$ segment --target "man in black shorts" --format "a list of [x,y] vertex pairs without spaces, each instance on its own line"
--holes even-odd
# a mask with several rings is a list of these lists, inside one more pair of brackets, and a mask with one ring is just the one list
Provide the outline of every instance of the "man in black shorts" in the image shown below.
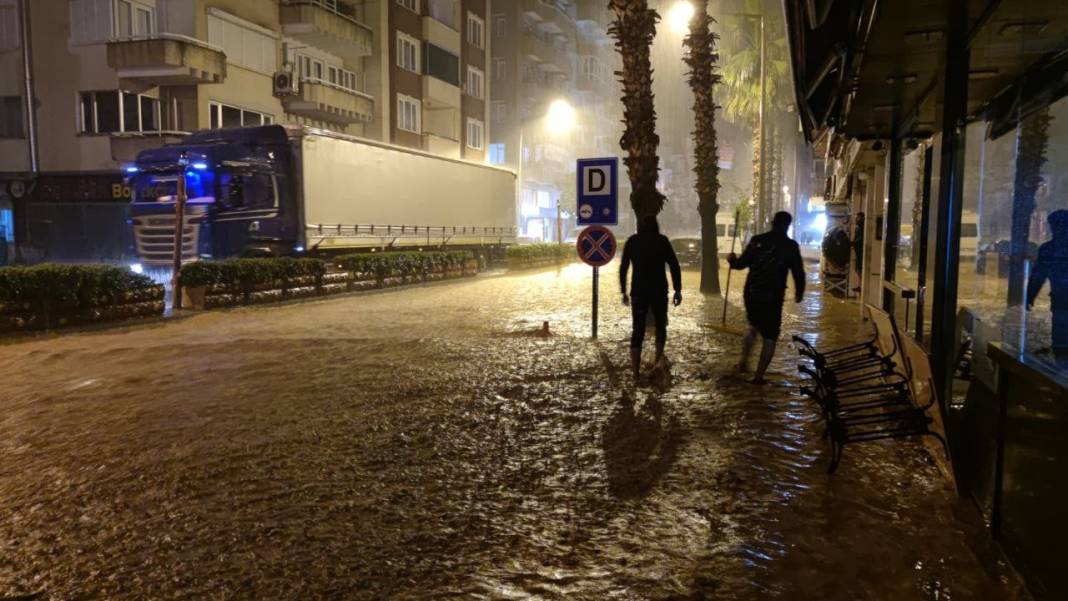
[[[667,237],[659,233],[658,224],[655,217],[645,217],[640,221],[637,233],[629,237],[624,246],[620,276],[623,304],[632,306],[633,328],[630,347],[632,370],[636,381],[639,375],[642,344],[644,339],[648,314],[652,312],[656,327],[656,358],[658,362],[662,359],[666,342],[668,288],[665,273],[665,264],[670,269],[674,291],[674,306],[682,303],[681,284],[681,271],[677,257]],[[627,290],[627,274],[632,262],[634,267],[633,279],[629,297]]]
[[757,369],[751,382],[761,384],[774,353],[781,326],[785,292],[788,273],[793,273],[796,302],[801,302],[805,285],[805,278],[799,245],[787,235],[792,218],[788,212],[779,212],[773,217],[772,231],[753,237],[740,258],[733,253],[727,258],[731,269],[749,269],[744,289],[744,302],[748,321],[750,325],[743,341],[742,354],[738,367],[739,371],[746,372],[748,359],[758,334],[763,338],[762,349]]

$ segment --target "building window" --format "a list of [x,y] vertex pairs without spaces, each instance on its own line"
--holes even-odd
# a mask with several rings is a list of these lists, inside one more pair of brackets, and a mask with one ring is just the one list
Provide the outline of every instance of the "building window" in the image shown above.
[[426,43],[426,60],[425,64],[426,74],[434,77],[455,86],[460,86],[459,57],[444,49],[431,43]]
[[71,42],[76,45],[100,43],[112,39],[150,36],[155,33],[155,8],[152,4],[134,0],[71,0],[69,4],[71,29]]
[[473,149],[480,150],[484,148],[483,134],[484,130],[484,125],[482,121],[470,118],[467,121],[467,146]]
[[418,0],[396,0],[397,4],[411,11],[418,13]]
[[[296,67],[296,72],[300,81],[309,81],[334,86],[356,92],[363,92],[362,80],[357,73],[347,70],[337,65],[325,64],[321,61],[300,53],[294,53],[291,60]],[[321,77],[325,71],[326,78]]]
[[506,147],[504,143],[494,143],[489,145],[489,163],[493,165],[500,165],[505,164],[507,160],[506,153]]
[[79,111],[80,115],[79,132],[87,134],[104,134],[134,132],[155,132],[160,130],[160,101],[155,98],[123,91],[100,91],[96,92],[82,92],[79,96]]
[[274,119],[272,115],[216,102],[209,102],[209,129],[215,129],[237,127],[267,125],[274,123]]
[[115,0],[115,38],[125,38],[149,36],[154,33],[154,8],[129,0]]
[[467,23],[466,32],[467,42],[479,48],[484,48],[484,34],[485,24],[483,19],[468,11],[467,16]]
[[0,0],[0,52],[16,49],[20,46],[18,25],[16,7],[14,0]]
[[472,66],[468,66],[467,71],[466,91],[468,95],[478,99],[482,99],[484,95],[484,73],[480,70]]
[[505,121],[507,116],[507,112],[506,103],[502,101],[493,102],[493,109],[494,121],[499,123]]
[[403,69],[416,73],[420,73],[419,64],[419,41],[399,31],[397,33],[397,66]]
[[499,58],[494,59],[494,74],[495,80],[499,81],[504,79],[506,72],[506,63],[505,59]]
[[397,100],[397,125],[398,129],[418,134],[421,133],[421,102],[417,99],[402,95],[398,95]]
[[495,15],[493,25],[494,33],[494,37],[501,38],[505,36],[507,29],[507,18],[503,15]]
[[24,138],[23,121],[23,110],[21,97],[17,96],[8,96],[6,97],[0,97],[0,138]]
[[223,49],[226,55],[227,62],[251,70],[270,75],[277,71],[277,35],[252,23],[216,9],[209,9],[208,20],[208,42]]

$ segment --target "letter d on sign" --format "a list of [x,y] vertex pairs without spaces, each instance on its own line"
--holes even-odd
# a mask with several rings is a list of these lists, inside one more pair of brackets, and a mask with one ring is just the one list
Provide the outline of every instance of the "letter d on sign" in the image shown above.
[[608,167],[602,166],[591,166],[583,168],[583,177],[584,187],[583,194],[589,196],[609,195],[611,192],[608,188]]

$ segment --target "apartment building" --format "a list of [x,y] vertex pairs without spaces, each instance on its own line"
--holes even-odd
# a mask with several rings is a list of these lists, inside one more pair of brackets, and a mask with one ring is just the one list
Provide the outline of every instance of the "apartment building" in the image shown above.
[[[120,259],[129,249],[124,212],[130,193],[123,183],[123,168],[142,150],[175,140],[194,130],[278,123],[301,124],[409,146],[457,158],[484,161],[487,135],[484,101],[489,89],[484,76],[488,45],[485,33],[486,0],[0,0],[0,238],[18,245],[9,249],[27,259]],[[419,42],[415,55],[398,54],[400,29]],[[401,95],[414,101],[416,114],[396,112]]]
[[[491,19],[492,50],[490,119],[492,126],[489,160],[493,163],[506,165],[518,170],[521,182],[517,210],[521,235],[534,240],[557,240],[557,220],[561,220],[561,234],[567,238],[574,225],[575,161],[579,157],[616,156],[621,128],[617,86],[613,75],[619,61],[606,30],[610,17],[604,3],[566,0],[493,0]],[[573,123],[553,123],[548,113],[555,104],[568,107],[574,113]]]
[[488,0],[395,0],[390,4],[388,25],[391,59],[389,85],[390,103],[393,113],[389,121],[389,141],[396,144],[425,150],[437,154],[481,162],[485,160],[488,137],[486,109],[489,87],[485,72],[489,54],[489,40],[486,24]]

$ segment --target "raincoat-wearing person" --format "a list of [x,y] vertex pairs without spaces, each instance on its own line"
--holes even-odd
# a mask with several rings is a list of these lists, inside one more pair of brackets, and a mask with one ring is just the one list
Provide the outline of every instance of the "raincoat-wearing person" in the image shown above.
[[1050,292],[1052,319],[1052,351],[1060,357],[1068,356],[1068,210],[1058,210],[1049,214],[1047,219],[1052,231],[1052,239],[1041,245],[1028,282],[1026,301],[1026,308],[1031,311],[1038,294],[1047,279],[1050,283]]
[[787,277],[791,272],[794,278],[795,302],[801,302],[805,286],[805,278],[799,245],[787,235],[792,218],[789,213],[779,212],[773,217],[772,231],[753,237],[740,257],[733,252],[727,257],[731,269],[749,269],[744,288],[744,302],[749,326],[743,341],[742,353],[738,366],[739,371],[744,372],[748,369],[748,359],[758,335],[763,339],[762,347],[757,369],[751,382],[762,385],[767,368],[773,356],[780,333]]
[[[662,361],[667,335],[668,285],[665,275],[665,265],[670,270],[674,292],[673,302],[676,307],[682,303],[681,284],[681,271],[678,259],[667,237],[659,233],[658,224],[655,217],[645,217],[640,221],[637,233],[629,237],[624,246],[620,271],[620,281],[623,303],[632,307],[632,333],[630,349],[632,371],[636,381],[639,375],[640,362],[648,315],[652,313],[655,323],[656,361]],[[627,274],[633,264],[633,275],[629,296],[627,286]]]

